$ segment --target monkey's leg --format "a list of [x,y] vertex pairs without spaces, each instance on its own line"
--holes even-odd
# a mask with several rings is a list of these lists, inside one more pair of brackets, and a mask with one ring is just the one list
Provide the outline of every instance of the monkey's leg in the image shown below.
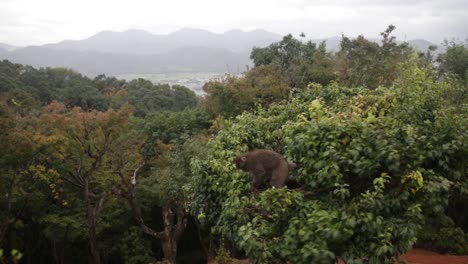
[[283,163],[285,164],[281,164],[279,167],[272,171],[272,176],[270,181],[270,185],[273,187],[278,188],[282,188],[287,180],[288,179],[289,167],[287,163]]
[[263,180],[263,178],[266,173],[265,169],[260,165],[258,165],[252,170],[253,178],[251,185],[252,192],[253,191],[257,191],[261,184]]

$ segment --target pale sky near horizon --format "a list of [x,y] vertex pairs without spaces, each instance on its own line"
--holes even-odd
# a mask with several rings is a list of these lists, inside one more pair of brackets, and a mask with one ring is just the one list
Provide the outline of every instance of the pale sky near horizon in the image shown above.
[[308,38],[323,38],[345,34],[352,37],[362,34],[370,38],[377,37],[390,24],[397,25],[395,35],[401,40],[423,38],[438,44],[445,39],[455,38],[462,40],[468,39],[468,0],[328,0],[212,0],[134,0],[130,1],[109,0],[0,0],[0,43],[22,46],[52,43],[67,39],[82,39],[104,30],[122,31],[130,29],[140,29],[159,34],[169,33],[185,27],[198,28],[220,33],[233,29],[251,30],[262,29],[281,34],[291,33],[296,36],[303,31]]

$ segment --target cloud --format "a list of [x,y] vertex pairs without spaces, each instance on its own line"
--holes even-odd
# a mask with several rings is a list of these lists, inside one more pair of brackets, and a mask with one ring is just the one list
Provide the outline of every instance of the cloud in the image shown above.
[[327,37],[343,33],[353,36],[363,34],[369,37],[375,37],[391,23],[397,26],[397,37],[424,38],[438,42],[445,38],[458,37],[462,39],[468,37],[464,25],[468,25],[468,7],[465,0],[392,0],[258,0],[241,0],[233,1],[211,0],[174,0],[170,1],[138,0],[127,1],[119,0],[65,0],[1,0],[0,5],[0,42],[24,45],[31,44],[40,44],[68,39],[79,39],[87,37],[101,30],[111,30],[120,31],[132,28],[142,29],[156,33],[168,33],[183,27],[197,27],[217,32],[221,32],[235,28],[260,28],[284,34],[304,32],[311,37]]

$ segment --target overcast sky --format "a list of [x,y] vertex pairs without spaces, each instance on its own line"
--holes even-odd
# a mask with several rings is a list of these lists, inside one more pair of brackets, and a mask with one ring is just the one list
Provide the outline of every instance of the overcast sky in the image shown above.
[[377,37],[390,23],[398,26],[395,35],[402,40],[407,39],[424,38],[438,44],[444,39],[457,38],[461,40],[468,38],[468,0],[312,0],[134,0],[0,0],[0,42],[16,45],[35,45],[56,42],[66,39],[83,39],[103,30],[123,31],[129,29],[141,29],[154,33],[169,33],[184,27],[200,28],[219,33],[232,29],[241,29],[245,30],[262,29],[282,34],[291,33],[296,35],[303,31],[309,38],[321,38],[335,36],[344,33],[349,36],[356,36],[362,34],[368,37]]

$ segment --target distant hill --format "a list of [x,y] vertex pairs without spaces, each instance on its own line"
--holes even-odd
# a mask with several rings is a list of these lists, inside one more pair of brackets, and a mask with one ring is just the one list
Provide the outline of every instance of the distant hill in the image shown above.
[[424,52],[428,50],[431,45],[435,45],[435,44],[423,39],[416,39],[408,41],[409,45],[415,48],[420,51]]
[[198,29],[185,28],[170,34],[164,35],[152,34],[142,30],[129,30],[122,32],[104,31],[82,40],[67,40],[52,44],[13,49],[7,53],[0,45],[0,58],[37,67],[68,67],[88,75],[107,74],[184,72],[227,72],[236,74],[244,71],[250,63],[249,55],[253,46],[263,47],[281,39],[281,35],[261,30],[247,32],[239,30],[233,30],[220,34]]
[[180,48],[190,46],[196,46],[208,48],[225,49],[232,52],[243,52],[250,51],[254,45],[259,46],[265,46],[281,39],[281,35],[261,30],[246,32],[239,30],[233,30],[220,34],[210,32],[205,30],[185,28],[166,35],[153,34],[142,30],[129,30],[122,32],[104,31],[83,40],[67,40],[57,43],[44,45],[43,47],[57,50],[96,51],[110,53],[119,53],[144,55],[155,54],[159,54]]
[[71,68],[87,75],[94,76],[102,73],[114,75],[118,74],[141,73],[159,73],[190,72],[226,72],[237,73],[237,69],[244,71],[246,65],[250,64],[249,57],[249,53],[236,53],[220,49],[200,47],[186,47],[177,49],[163,54],[145,55],[121,54],[90,51],[57,50],[35,46],[25,48],[16,50],[2,55],[6,58],[14,62],[35,66],[33,67],[64,67]]
[[322,42],[325,41],[326,47],[328,51],[332,51],[335,52],[339,50],[340,48],[340,43],[342,38],[338,36],[333,36],[335,37],[332,37],[324,39],[313,39],[310,41],[317,43],[317,45]]
[[[247,65],[251,64],[249,57],[251,51],[254,46],[263,47],[283,39],[281,35],[263,30],[256,30],[248,32],[237,30],[232,30],[219,34],[199,29],[185,28],[169,34],[160,35],[141,30],[128,30],[123,32],[103,31],[83,40],[67,40],[57,43],[38,46],[30,46],[22,48],[0,43],[0,59],[8,59],[12,61],[37,67],[68,67],[90,76],[102,73],[112,75],[120,74],[157,73],[198,72],[240,73],[244,71]],[[325,41],[329,51],[337,51],[342,37],[332,37],[325,39],[316,39],[311,41],[318,42]],[[431,43],[422,39],[408,41],[411,45],[422,51],[426,51]]]
[[8,44],[2,43],[0,43],[0,50],[11,51],[15,50],[16,49],[20,47],[13,46]]

